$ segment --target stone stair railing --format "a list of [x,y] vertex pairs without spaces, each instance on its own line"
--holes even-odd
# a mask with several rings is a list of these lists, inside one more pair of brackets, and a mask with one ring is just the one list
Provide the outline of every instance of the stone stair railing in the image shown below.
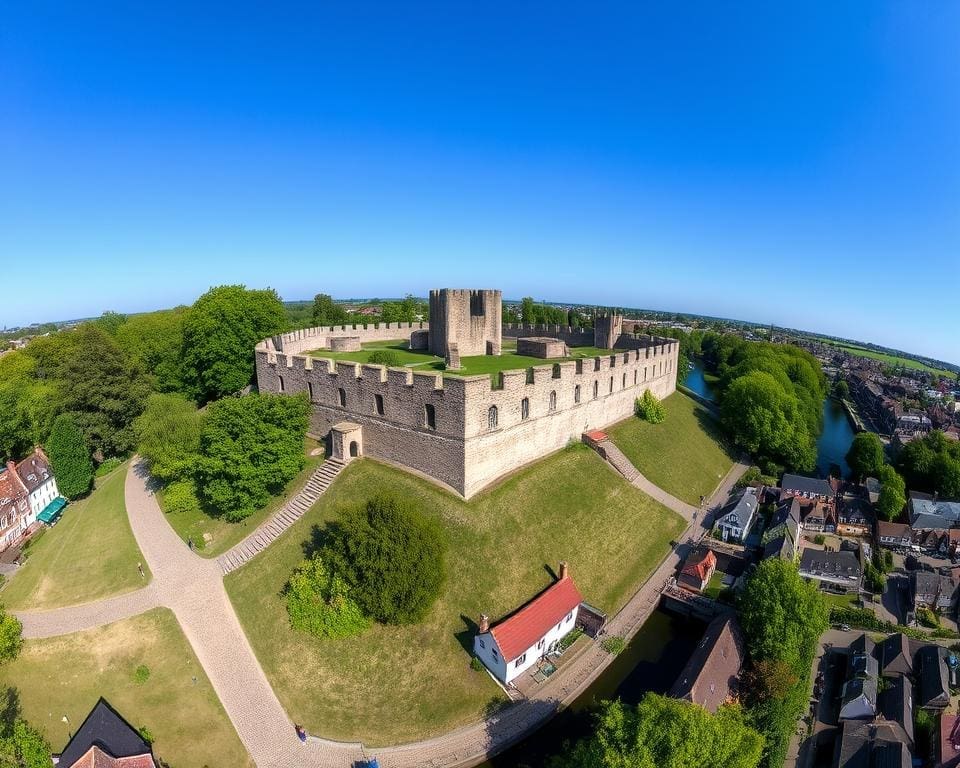
[[311,508],[332,483],[345,466],[341,461],[330,458],[325,461],[310,478],[302,489],[290,499],[270,518],[238,544],[217,558],[217,562],[225,575],[241,567],[269,545]]

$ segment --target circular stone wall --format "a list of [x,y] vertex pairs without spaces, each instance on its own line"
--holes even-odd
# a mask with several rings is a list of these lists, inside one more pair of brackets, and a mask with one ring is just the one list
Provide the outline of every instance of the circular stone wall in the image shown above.
[[346,337],[334,337],[329,340],[331,351],[338,352],[352,352],[361,350],[361,342],[359,336],[348,336]]

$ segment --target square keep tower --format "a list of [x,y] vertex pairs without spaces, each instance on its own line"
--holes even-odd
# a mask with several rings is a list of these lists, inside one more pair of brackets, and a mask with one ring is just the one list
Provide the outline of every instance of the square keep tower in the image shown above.
[[461,357],[490,354],[499,355],[501,351],[502,307],[501,291],[496,290],[438,289],[430,291],[429,348],[433,354],[446,357],[449,347],[454,344]]

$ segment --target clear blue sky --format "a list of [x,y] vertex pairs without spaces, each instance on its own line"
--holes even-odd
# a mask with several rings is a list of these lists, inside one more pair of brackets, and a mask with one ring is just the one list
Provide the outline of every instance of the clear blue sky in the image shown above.
[[213,283],[273,286],[285,297],[423,294],[433,286],[502,287],[506,296],[638,306],[755,319],[882,343],[960,363],[960,2],[866,2],[839,3],[489,3],[131,4],[7,3],[0,26],[0,246],[3,268],[0,326],[188,303]]

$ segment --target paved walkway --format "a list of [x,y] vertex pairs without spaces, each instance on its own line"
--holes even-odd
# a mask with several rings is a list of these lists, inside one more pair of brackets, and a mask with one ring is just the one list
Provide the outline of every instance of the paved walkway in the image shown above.
[[[91,604],[52,611],[19,614],[27,637],[44,637],[75,632],[115,621],[159,605],[172,609],[248,752],[259,768],[349,768],[364,757],[362,746],[310,737],[304,746],[296,737],[294,728],[269,683],[241,627],[223,585],[221,565],[192,553],[168,524],[154,496],[143,464],[135,459],[126,478],[125,499],[132,530],[155,579],[143,590]],[[595,642],[547,681],[535,695],[486,720],[428,740],[375,750],[384,768],[471,766],[483,761],[489,752],[502,751],[552,715],[562,705],[570,702],[599,675],[612,659]],[[674,572],[686,545],[674,549],[622,610],[607,623],[607,634],[630,638],[658,605],[660,591]],[[745,465],[736,464],[711,500],[711,507],[720,508]],[[674,508],[689,522],[683,539],[696,527],[696,509],[670,496]]]

